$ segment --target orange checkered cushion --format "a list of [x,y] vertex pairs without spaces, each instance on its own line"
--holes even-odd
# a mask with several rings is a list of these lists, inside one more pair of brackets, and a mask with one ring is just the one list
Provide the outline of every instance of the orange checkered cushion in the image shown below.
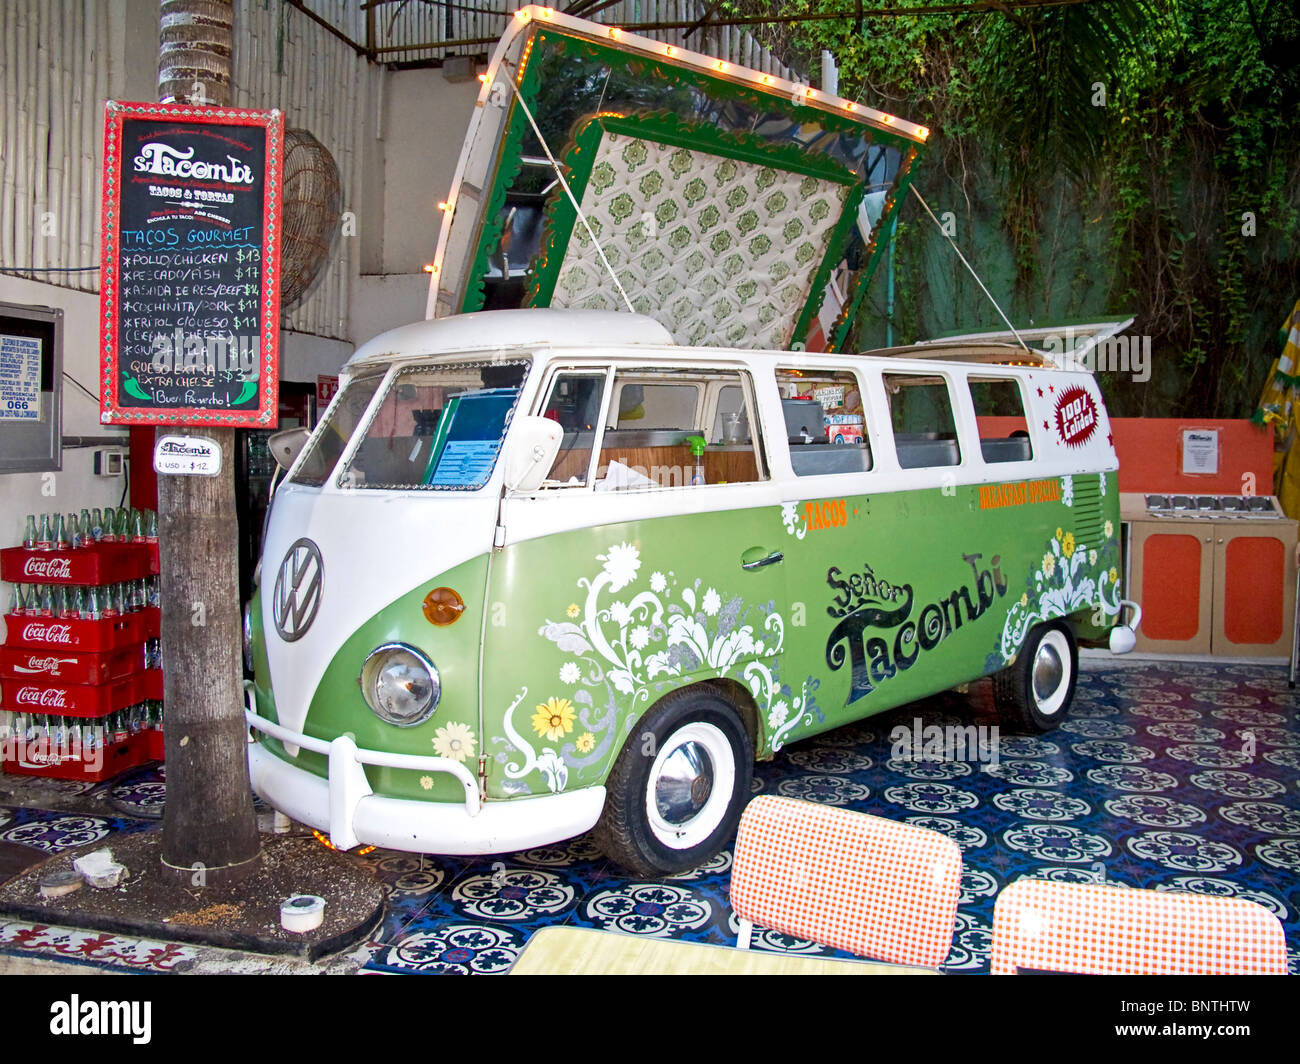
[[961,856],[958,845],[937,832],[856,812],[777,796],[758,796],[746,807],[739,825],[730,888],[731,903],[737,915],[758,925],[876,959],[937,967],[949,953],[960,886]]
[[1277,917],[1258,904],[1242,899],[1111,886],[1024,879],[1013,883],[999,894],[994,908],[991,974],[1015,974],[1017,969],[1105,974],[1287,974],[1287,958],[1283,929]]

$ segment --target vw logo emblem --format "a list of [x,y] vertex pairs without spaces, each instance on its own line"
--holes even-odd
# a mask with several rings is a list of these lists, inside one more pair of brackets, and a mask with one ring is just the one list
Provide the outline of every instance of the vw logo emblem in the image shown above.
[[301,538],[290,547],[280,566],[273,593],[272,614],[276,630],[286,642],[292,642],[302,637],[311,626],[319,606],[323,579],[323,564],[318,546],[309,538]]

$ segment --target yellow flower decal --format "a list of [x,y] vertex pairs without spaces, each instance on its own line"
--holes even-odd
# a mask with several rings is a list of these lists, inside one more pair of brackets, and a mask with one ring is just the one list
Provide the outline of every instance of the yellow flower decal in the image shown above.
[[552,741],[557,741],[572,730],[576,716],[573,705],[568,699],[551,697],[546,703],[538,705],[531,721],[533,727],[538,735]]
[[1063,528],[1058,527],[1055,534],[1055,537],[1058,541],[1062,539],[1063,533]]
[[1109,575],[1112,583],[1118,582],[1118,572],[1116,568],[1112,567],[1109,571]]
[[1020,601],[1021,607],[1026,606],[1028,602],[1028,598],[1027,593],[1022,593]]
[[1104,526],[1104,534],[1108,539],[1113,535],[1114,529],[1113,523],[1107,519]]
[[1066,532],[1062,544],[1062,551],[1067,558],[1071,557],[1075,548],[1075,539],[1072,532]]
[[1053,575],[1055,567],[1055,560],[1051,552],[1044,555],[1042,563],[1042,570],[1045,576],[1050,577]]
[[454,722],[438,729],[432,743],[436,753],[440,756],[462,762],[473,757],[476,743],[474,735],[470,728],[462,723]]
[[579,753],[589,753],[594,747],[595,739],[591,732],[586,732],[576,739],[576,747]]
[[567,608],[567,616],[572,619],[576,619],[580,615],[581,609],[576,603],[572,603]]
[[431,776],[425,775],[420,778],[419,782],[422,789],[427,790],[431,790],[434,782]]

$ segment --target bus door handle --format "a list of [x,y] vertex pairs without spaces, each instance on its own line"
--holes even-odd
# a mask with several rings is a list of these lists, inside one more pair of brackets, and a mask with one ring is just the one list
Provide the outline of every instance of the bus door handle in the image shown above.
[[742,555],[741,564],[743,570],[754,570],[783,561],[784,556],[782,551],[767,552],[765,548],[755,547],[748,550]]

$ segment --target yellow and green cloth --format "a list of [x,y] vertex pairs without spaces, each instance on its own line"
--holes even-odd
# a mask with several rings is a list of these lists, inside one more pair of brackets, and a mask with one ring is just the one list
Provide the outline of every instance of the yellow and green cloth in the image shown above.
[[1300,301],[1297,302],[1282,328],[1285,338],[1284,350],[1274,362],[1257,409],[1251,419],[1256,424],[1273,426],[1275,441],[1274,468],[1274,490],[1286,514],[1293,519],[1300,518],[1300,448],[1296,445],[1300,437]]

